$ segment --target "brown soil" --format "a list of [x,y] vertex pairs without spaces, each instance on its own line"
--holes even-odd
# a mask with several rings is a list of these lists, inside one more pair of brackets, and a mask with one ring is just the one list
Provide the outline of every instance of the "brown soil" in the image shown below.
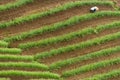
[[27,42],[41,40],[47,38],[53,37],[66,34],[72,32],[83,29],[87,27],[94,26],[92,27],[96,27],[98,25],[102,25],[113,22],[114,21],[120,20],[120,17],[102,17],[104,18],[100,18],[89,20],[90,21],[86,20],[88,21],[82,21],[84,22],[73,25],[69,26],[68,27],[59,29],[52,32],[47,32],[40,35],[34,36],[30,38],[26,38],[22,40],[18,41],[15,41],[9,45],[12,47],[17,47],[18,45],[18,44],[22,43],[26,43]]
[[[93,46],[82,49],[69,52],[63,53],[64,54],[59,54],[54,56],[45,58],[40,60],[40,62],[44,63],[48,65],[50,65],[50,64],[60,60],[62,60],[74,57],[82,55],[88,53],[94,52],[99,50],[102,49],[106,48],[117,45],[120,45],[120,40],[119,42],[120,39],[116,40],[115,40],[104,43],[100,45]],[[115,42],[117,43],[114,43]]]
[[[27,4],[27,5],[20,6],[19,8],[15,8],[5,11],[0,12],[1,17],[0,15],[0,21],[12,20],[13,19],[17,17],[23,16],[29,14],[29,13],[33,13],[34,10],[38,9],[45,10],[49,8],[47,7],[55,7],[57,5],[61,5],[67,2],[72,1],[76,1],[74,0],[44,0],[46,1],[40,0],[34,0],[34,2],[32,3]],[[11,14],[8,14],[9,13]]]
[[115,69],[116,69],[120,68],[120,64],[114,64],[116,65],[109,66],[102,68],[104,67],[100,68],[99,68],[95,70],[94,70],[84,73],[78,75],[72,76],[66,79],[67,80],[76,80],[85,78],[94,76],[94,75],[106,73]]
[[[62,21],[76,15],[81,15],[85,13],[88,13],[90,11],[88,10],[90,6],[88,7],[82,7],[84,8],[78,7],[73,9],[65,10],[67,11],[62,11],[53,15],[46,16],[42,18],[31,21],[17,25],[8,27],[9,28],[0,29],[0,36],[9,36],[19,33],[23,32],[28,31],[42,27],[46,25],[51,25],[49,24],[55,23],[61,21]],[[101,10],[110,10],[114,9],[108,6],[103,6],[99,8],[101,8]],[[84,10],[82,9],[87,8]]]
[[[120,57],[120,52],[112,54],[111,55],[103,56],[91,59],[86,60],[79,62],[69,65],[68,65],[56,70],[53,70],[54,73],[56,73],[60,74],[66,71],[74,69],[88,64],[97,62],[105,60],[108,60],[114,58]],[[114,47],[114,46],[113,45],[113,47]]]
[[17,0],[0,0],[0,5],[4,5],[8,3],[16,1]]
[[58,43],[45,46],[37,48],[33,48],[26,50],[25,49],[22,53],[22,55],[34,55],[36,53],[40,53],[46,51],[50,51],[50,50],[59,48],[65,46],[79,43],[84,41],[98,37],[100,37],[104,35],[114,33],[120,31],[120,28],[115,28],[117,29],[108,29],[103,31],[98,34],[93,34],[87,35],[83,37],[74,38],[74,39],[68,41],[58,42]]
[[120,80],[120,76],[116,77],[114,77],[110,79],[107,80]]

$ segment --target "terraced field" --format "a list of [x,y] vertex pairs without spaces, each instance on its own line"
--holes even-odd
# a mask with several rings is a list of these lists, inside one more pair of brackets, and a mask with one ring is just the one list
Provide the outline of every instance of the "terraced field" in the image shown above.
[[[120,80],[120,13],[119,0],[61,0],[0,0],[0,80]],[[98,6],[100,10],[94,13],[90,13],[89,10],[92,6]]]

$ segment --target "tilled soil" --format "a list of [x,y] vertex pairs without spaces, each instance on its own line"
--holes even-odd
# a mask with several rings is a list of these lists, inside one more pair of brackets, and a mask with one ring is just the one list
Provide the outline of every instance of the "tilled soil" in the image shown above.
[[99,18],[85,21],[79,23],[74,25],[68,26],[69,27],[59,29],[52,32],[47,32],[40,35],[34,36],[30,38],[26,38],[22,40],[18,41],[15,41],[9,45],[12,47],[17,47],[20,43],[24,43],[32,41],[42,40],[43,39],[57,36],[66,34],[71,32],[75,32],[75,31],[83,29],[89,27],[96,27],[98,25],[102,25],[115,21],[120,20],[120,17],[101,17],[103,18]]
[[[67,2],[74,1],[76,0],[44,0],[46,1],[40,0],[34,0],[34,2],[32,3],[30,3],[26,5],[20,6],[19,8],[15,8],[5,11],[0,12],[1,17],[0,15],[0,21],[6,21],[14,19],[14,18],[24,16],[31,13],[32,14],[34,10],[40,9],[41,10],[45,10],[43,11],[48,10],[48,6],[49,8],[52,7],[50,8],[57,6],[57,5],[61,5]],[[3,0],[6,1],[8,0]]]
[[79,37],[71,39],[71,40],[59,42],[55,44],[45,45],[47,46],[42,46],[38,48],[35,47],[30,49],[24,50],[22,53],[22,55],[33,55],[37,53],[40,53],[45,51],[49,51],[53,49],[55,49],[69,45],[76,44],[81,42],[86,41],[90,39],[97,38],[95,37],[100,37],[104,35],[113,33],[118,32],[120,31],[120,28],[116,28],[114,29],[109,29],[99,32],[101,33],[95,34],[86,35],[83,37]]
[[[42,18],[27,22],[21,24],[8,27],[9,28],[0,29],[0,36],[6,37],[4,36],[9,36],[19,33],[28,31],[39,28],[46,26],[44,25],[48,25],[61,21],[63,21],[73,16],[77,15],[81,15],[87,13],[89,13],[89,9],[90,5],[88,8],[87,6],[85,10],[82,10],[86,7],[80,8],[82,7],[78,7],[73,9],[67,9],[69,10],[59,12],[55,14],[43,17]],[[102,5],[101,10],[111,10],[114,9],[108,6],[103,6]]]
[[[97,62],[105,60],[107,60],[115,58],[120,57],[120,52],[112,54],[105,56],[103,56],[99,57],[86,60],[82,61],[69,65],[59,68],[61,69],[53,70],[54,74],[55,73],[61,74],[66,71],[78,68],[82,66],[86,65]],[[111,45],[111,47],[112,47],[112,46]],[[114,47],[114,46],[113,45],[113,47]]]
[[95,75],[109,72],[110,71],[120,68],[120,64],[116,64],[114,65],[113,65],[105,67],[99,68],[95,70],[94,70],[81,74],[69,77],[70,78],[66,78],[66,80],[76,80],[85,78],[94,76]]

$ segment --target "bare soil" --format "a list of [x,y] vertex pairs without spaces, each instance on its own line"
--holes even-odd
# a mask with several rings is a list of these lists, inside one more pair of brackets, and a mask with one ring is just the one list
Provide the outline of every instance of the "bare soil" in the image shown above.
[[102,68],[104,67],[100,68],[99,68],[95,70],[94,70],[81,74],[69,77],[70,78],[66,78],[66,80],[76,80],[85,78],[94,76],[95,75],[99,74],[106,73],[115,69],[116,69],[120,68],[120,64],[114,64],[116,65],[109,66]]
[[96,27],[98,25],[102,25],[113,22],[114,21],[120,20],[120,17],[101,17],[103,18],[99,18],[85,21],[84,20],[81,24],[81,22],[77,24],[69,26],[68,27],[59,29],[52,32],[47,32],[40,35],[35,36],[27,38],[24,39],[19,41],[15,41],[10,44],[10,47],[17,47],[20,43],[24,43],[28,42],[41,40],[46,38],[55,37],[61,35],[67,34],[68,33],[77,31],[91,26],[94,27]]
[[[108,29],[108,30],[105,30],[97,34],[90,34],[90,35],[87,35],[83,37],[78,37],[78,38],[75,38],[68,41],[59,42],[55,44],[50,44],[51,45],[43,46],[38,48],[31,48],[31,49],[27,49],[27,50],[25,50],[22,52],[22,55],[35,55],[36,53],[40,53],[45,51],[49,51],[53,49],[57,49],[61,47],[68,46],[68,45],[73,45],[73,44],[76,44],[81,42],[89,40],[89,39],[93,39],[93,38],[100,37],[107,34],[111,34],[111,33],[119,32],[120,31],[120,28],[116,28],[116,29]],[[63,55],[64,56],[64,55]],[[48,61],[49,61],[49,60]],[[49,63],[49,62],[48,63]]]
[[[46,26],[44,25],[48,25],[61,21],[63,21],[73,16],[77,15],[81,15],[87,13],[89,13],[89,9],[90,5],[88,8],[87,6],[85,10],[82,10],[86,7],[83,8],[79,7],[72,9],[67,9],[69,10],[59,12],[55,14],[43,17],[42,18],[27,22],[17,25],[8,27],[9,28],[0,29],[0,36],[4,36],[3,37],[14,35],[19,33],[28,31],[39,28]],[[101,8],[101,10],[112,10],[114,9],[108,6],[103,6],[99,8]]]
[[[19,8],[15,8],[5,11],[0,12],[0,21],[3,21],[1,22],[11,20],[17,17],[19,17],[24,16],[28,14],[32,14],[34,11],[38,9],[43,11],[44,9],[44,11],[48,9],[49,6],[49,9],[58,5],[61,5],[67,2],[74,1],[76,0],[48,0],[42,1],[44,0],[34,0],[34,2],[32,3],[30,3],[26,5],[20,6]],[[9,0],[5,0],[3,1],[7,1]]]

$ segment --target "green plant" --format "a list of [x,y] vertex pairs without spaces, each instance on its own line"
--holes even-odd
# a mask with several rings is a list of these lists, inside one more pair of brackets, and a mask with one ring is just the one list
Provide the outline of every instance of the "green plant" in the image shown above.
[[120,69],[115,69],[117,70],[113,70],[107,73],[95,75],[93,77],[82,79],[85,80],[107,80],[115,77],[119,77],[120,75]]
[[0,47],[8,47],[8,43],[4,41],[0,41]]
[[29,49],[35,47],[40,47],[52,44],[55,44],[59,42],[68,41],[78,37],[82,37],[87,35],[92,34],[98,33],[104,30],[114,28],[112,29],[116,28],[120,28],[120,22],[119,21],[115,21],[115,22],[108,24],[104,25],[100,25],[95,28],[90,27],[74,32],[70,33],[60,36],[48,38],[38,41],[30,42],[19,44],[19,48],[24,49]]
[[120,52],[120,46],[116,46],[114,47],[105,49],[91,53],[89,53],[85,55],[76,57],[63,60],[59,61],[54,63],[49,66],[50,68],[50,70],[61,68],[61,67],[66,66],[77,63],[77,62],[81,62],[82,61],[96,58],[104,56],[107,56],[113,54],[117,54],[115,53]]
[[3,11],[8,10],[13,8],[17,8],[21,6],[26,4],[31,3],[34,1],[32,0],[18,0],[15,2],[9,3],[4,5],[0,5],[0,11]]
[[31,71],[33,72],[29,71],[25,71],[11,70],[4,70],[6,71],[3,70],[1,71],[0,72],[0,76],[5,77],[13,76],[18,77],[18,76],[21,77],[25,77],[38,78],[42,78],[49,79],[47,78],[52,79],[58,79],[61,77],[57,74],[56,74],[48,72],[35,72]]
[[15,48],[0,48],[0,53],[4,53],[11,54],[19,54],[23,51],[21,49]]
[[120,32],[116,32],[118,33],[111,34],[97,38],[91,39],[92,40],[87,40],[87,41],[75,44],[71,45],[70,45],[56,49],[50,50],[49,52],[45,51],[47,52],[37,53],[34,57],[35,60],[44,58],[54,56],[60,54],[64,54],[66,52],[74,51],[80,49],[78,50],[85,48],[95,45],[97,45],[110,41],[117,39],[119,39],[120,37]]
[[5,61],[3,60],[16,61],[30,61],[28,62],[34,61],[33,56],[29,56],[23,55],[25,56],[17,55],[13,55],[9,54],[11,55],[5,54],[0,54],[0,60]]
[[48,66],[47,66],[43,64],[37,63],[35,63],[31,62],[33,63],[29,62],[30,63],[26,62],[28,63],[24,62],[0,62],[0,68],[24,68],[28,69],[26,68],[33,69],[46,70],[48,70]]
[[55,31],[55,30],[63,28],[68,27],[71,25],[73,25],[79,23],[83,21],[90,20],[103,17],[108,16],[108,17],[113,16],[120,16],[120,12],[114,11],[101,11],[103,12],[98,12],[94,14],[88,14],[80,16],[75,16],[65,21],[59,22],[49,26],[45,26],[41,28],[33,30],[28,32],[24,32],[20,34],[15,35],[8,37],[4,38],[3,40],[7,42],[11,42],[26,39],[24,38],[32,37],[36,35],[38,35],[48,32]]
[[100,68],[104,68],[104,67],[113,65],[120,64],[120,58],[116,58],[116,59],[107,60],[99,62],[93,63],[83,66],[82,66],[78,68],[67,71],[63,72],[62,77],[68,77],[80,74],[90,71],[95,70]]

